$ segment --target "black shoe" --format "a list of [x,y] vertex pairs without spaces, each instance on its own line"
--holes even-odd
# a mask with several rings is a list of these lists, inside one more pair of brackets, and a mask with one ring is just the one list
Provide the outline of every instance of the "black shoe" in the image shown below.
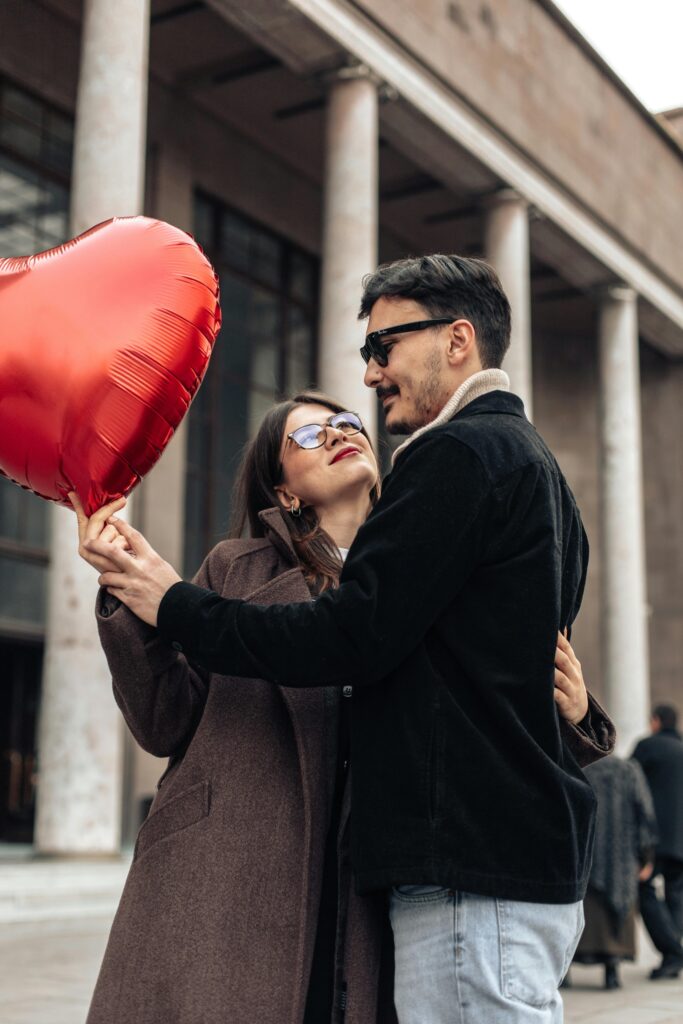
[[605,979],[604,986],[605,990],[612,990],[621,988],[621,982],[619,977],[617,964],[606,963],[605,966]]
[[661,965],[650,972],[650,980],[655,980],[672,978],[677,979],[683,967],[683,955],[667,954],[663,957]]

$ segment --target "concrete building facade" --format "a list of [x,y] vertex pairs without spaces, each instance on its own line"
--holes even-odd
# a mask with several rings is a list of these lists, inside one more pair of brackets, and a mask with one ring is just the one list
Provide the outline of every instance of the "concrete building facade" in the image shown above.
[[[204,384],[183,426],[131,502],[132,518],[159,551],[189,576],[228,526],[232,481],[239,450],[271,402],[305,384],[318,384],[376,423],[375,402],[362,386],[361,325],[355,320],[361,277],[379,261],[436,250],[487,256],[498,269],[513,304],[514,340],[505,367],[539,430],[553,448],[580,503],[593,549],[588,588],[573,639],[590,685],[615,716],[625,752],[645,729],[651,700],[683,701],[683,146],[675,124],[648,114],[549,0],[260,0],[247,6],[232,0],[124,0],[6,0],[0,12],[0,257],[43,250],[110,216],[143,211],[191,231],[209,254],[220,275],[225,324]],[[0,842],[32,842],[41,854],[114,854],[134,833],[162,765],[136,750],[123,728],[98,646],[92,610],[97,581],[77,559],[74,518],[0,479],[0,716],[1,721]]]

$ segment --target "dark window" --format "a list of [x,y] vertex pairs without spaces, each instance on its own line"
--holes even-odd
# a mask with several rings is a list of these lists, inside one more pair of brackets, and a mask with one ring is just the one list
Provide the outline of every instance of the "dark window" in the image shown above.
[[[68,236],[69,179],[73,137],[73,123],[70,117],[28,92],[0,78],[0,257],[29,255],[61,244]],[[0,476],[0,635],[41,636],[44,629],[48,552],[49,504]]]
[[223,323],[207,374],[189,414],[186,495],[186,529],[185,572],[192,575],[209,549],[225,534],[230,520],[233,482],[242,447],[257,428],[265,411],[277,400],[313,383],[317,312],[318,260],[284,239],[200,192],[195,199],[195,236],[219,272]]
[[27,843],[32,842],[36,777],[36,732],[42,661],[42,647],[38,644],[0,641],[0,662],[2,669],[0,676],[0,841]]

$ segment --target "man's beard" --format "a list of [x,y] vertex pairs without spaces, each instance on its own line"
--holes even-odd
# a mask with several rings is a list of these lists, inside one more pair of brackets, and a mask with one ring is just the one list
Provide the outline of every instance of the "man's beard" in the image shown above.
[[[425,365],[427,372],[426,376],[419,390],[415,392],[414,409],[410,418],[398,419],[386,424],[387,432],[392,435],[409,435],[431,422],[438,414],[446,403],[448,396],[444,397],[441,376],[441,362],[439,354],[434,350],[427,358]],[[378,390],[379,394],[390,394],[395,392],[393,388]],[[412,390],[412,380],[407,380],[405,385]]]
[[407,419],[405,420],[399,420],[386,423],[387,432],[391,435],[409,435],[415,432],[419,428],[412,421]]

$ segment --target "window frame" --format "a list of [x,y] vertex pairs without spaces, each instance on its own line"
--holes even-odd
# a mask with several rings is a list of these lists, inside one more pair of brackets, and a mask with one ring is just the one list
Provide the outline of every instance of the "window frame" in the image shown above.
[[[319,255],[309,252],[289,238],[198,186],[194,191],[193,230],[200,230],[199,203],[209,210],[210,237],[196,237],[220,276],[224,271],[247,286],[257,288],[277,299],[278,315],[275,397],[272,390],[244,379],[242,375],[229,372],[213,375],[208,371],[201,389],[208,389],[206,424],[210,425],[203,435],[201,467],[186,461],[185,469],[186,487],[185,509],[187,513],[190,486],[199,487],[201,508],[199,532],[204,553],[217,541],[219,531],[213,519],[216,497],[216,478],[213,468],[216,457],[217,432],[214,426],[222,396],[221,385],[225,379],[278,402],[287,395],[287,377],[291,338],[290,315],[292,308],[303,311],[311,325],[312,339],[309,370],[311,384],[317,380],[319,355],[318,332],[319,324],[320,260]],[[240,219],[251,230],[263,234],[280,246],[280,265],[277,285],[260,277],[254,272],[232,264],[221,251],[221,225],[225,215]],[[293,258],[298,254],[310,261],[312,272],[312,301],[306,302],[292,294],[291,278]],[[189,538],[186,532],[184,559],[186,571],[194,571],[198,567],[190,563]]]
[[[74,124],[72,113],[51,102],[33,90],[5,75],[0,75],[0,116],[21,123],[21,117],[6,110],[4,103],[5,90],[10,89],[23,94],[40,105],[41,113],[39,129],[40,151],[44,152],[48,120],[51,115],[55,115]],[[37,565],[47,568],[50,564],[49,527],[45,532],[45,544],[37,544],[0,533],[0,556],[18,563]],[[3,139],[0,139],[0,153],[47,182],[55,184],[70,192],[71,176],[22,152]],[[41,622],[0,618],[0,636],[6,640],[26,639],[35,642],[44,637],[45,625]],[[15,487],[19,486],[0,473],[0,479],[6,480],[8,486]],[[7,253],[2,256],[30,255],[26,253]],[[45,510],[46,520],[49,516],[49,510]],[[32,496],[35,501],[42,501],[36,496]]]

